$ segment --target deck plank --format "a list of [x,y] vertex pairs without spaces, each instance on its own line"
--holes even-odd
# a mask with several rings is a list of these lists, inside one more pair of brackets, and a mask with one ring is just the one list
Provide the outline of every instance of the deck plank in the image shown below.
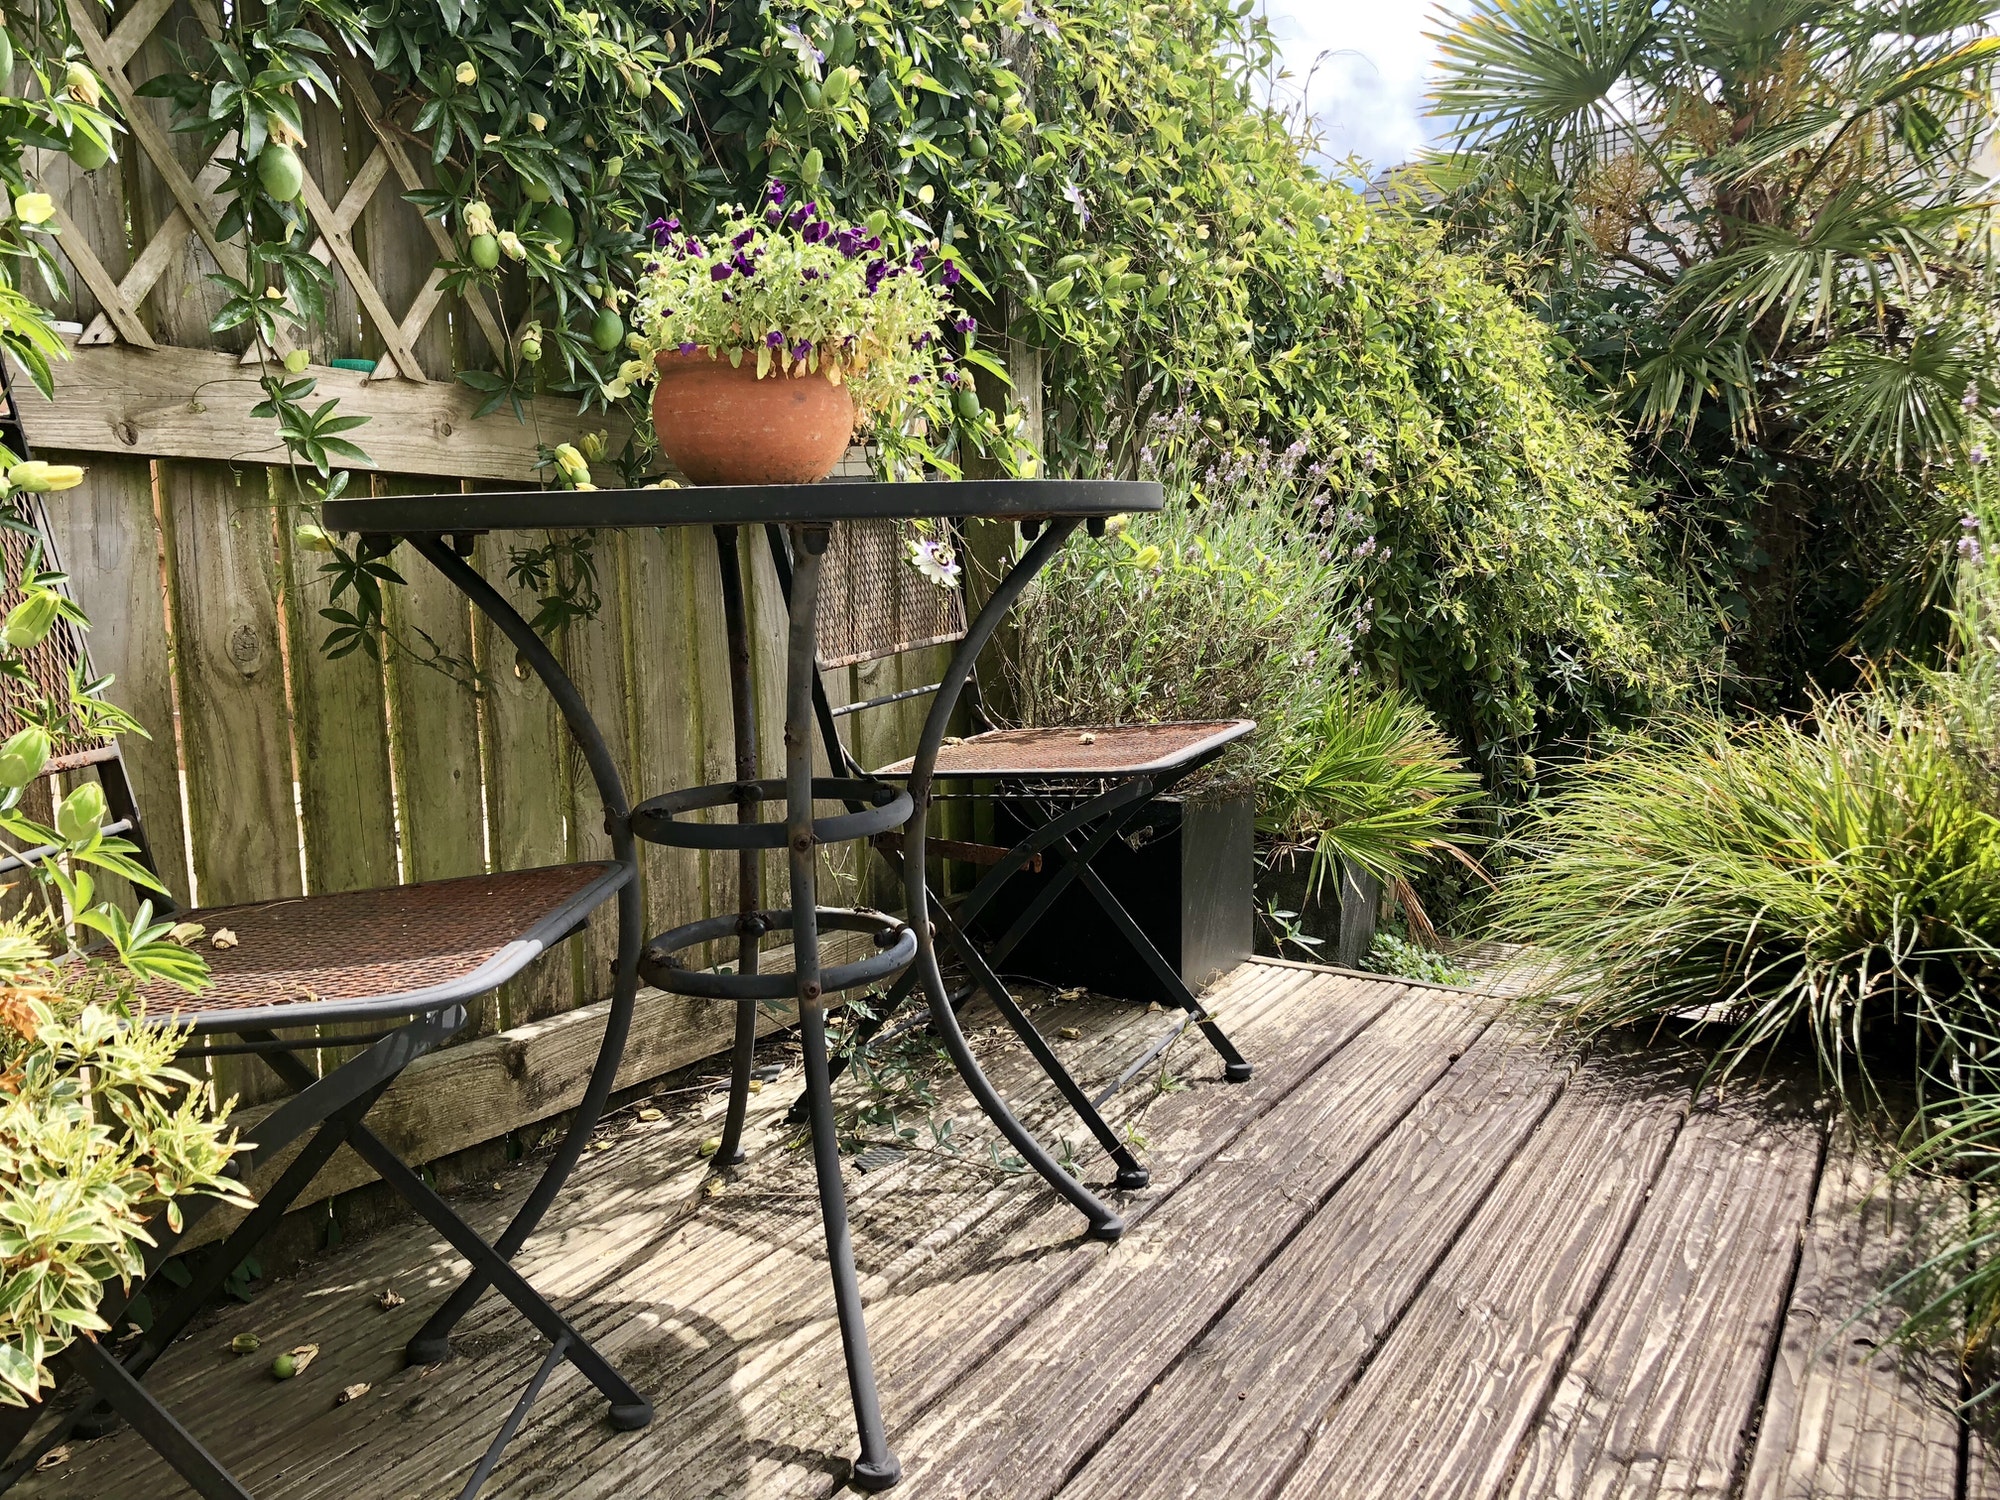
[[1606,1279],[1681,1124],[1688,1096],[1687,1076],[1655,1065],[1622,1067],[1601,1059],[1574,1079],[1345,1396],[1337,1389],[1325,1392],[1330,1409],[1279,1494],[1294,1500],[1332,1496],[1348,1500],[1491,1495],[1505,1482],[1509,1454],[1535,1421],[1564,1364],[1565,1353]]
[[1060,1491],[1061,1500],[1156,1500],[1226,1493],[1241,1500],[1271,1494],[1294,1466],[1330,1401],[1375,1349],[1553,1102],[1567,1070],[1559,1058],[1496,1027],[1463,1056],[1275,1259]]
[[[1015,1333],[900,1436],[912,1487],[943,1500],[993,1493],[1024,1499],[1050,1495],[1257,1271],[1384,1136],[1388,1135],[1486,1026],[1492,1009],[1436,992],[1408,992],[1220,1157],[1213,1167],[1114,1245],[1089,1254],[1094,1263],[1061,1299]],[[978,1300],[936,1308],[950,1333],[982,1322]]]
[[1740,1477],[1745,1435],[1754,1428],[1818,1175],[1822,1136],[1820,1121],[1774,1089],[1765,1097],[1737,1098],[1726,1108],[1706,1105],[1693,1113],[1680,1133],[1546,1410],[1520,1450],[1509,1500],[1568,1500],[1584,1496],[1726,1497]]
[[1893,1306],[1871,1306],[1883,1288],[1916,1263],[1911,1230],[1921,1202],[1906,1184],[1892,1187],[1884,1171],[1850,1128],[1837,1129],[1815,1201],[1744,1492],[1744,1500],[1817,1500],[1821,1497],[1867,1497],[1871,1500],[1938,1500],[1958,1490],[1957,1372],[1947,1356],[1901,1355],[1886,1342],[1901,1316]]
[[[989,1191],[999,1202],[967,1227],[949,1204],[927,1203],[919,1217],[928,1232],[888,1262],[870,1252],[878,1231],[856,1215],[857,1249],[882,1395],[894,1442],[910,1416],[984,1362],[988,1351],[1078,1279],[1101,1248],[1080,1238],[1081,1219],[1031,1182],[1024,1194],[1017,1181]],[[550,1467],[506,1485],[505,1495],[623,1496],[658,1463],[703,1469],[709,1476],[700,1494],[825,1494],[837,1486],[854,1441],[839,1345],[823,1290],[825,1267],[817,1255],[795,1287],[759,1268],[756,1318],[734,1386],[689,1392],[643,1448],[594,1475],[588,1489],[572,1491],[573,1476]],[[1305,987],[1247,964],[1216,999],[1234,1034],[1257,1060],[1258,1076],[1245,1086],[1210,1083],[1158,1097],[1145,1108],[1151,1187],[1122,1201],[1128,1237],[1255,1118],[1383,1012],[1399,989],[1319,976]],[[1203,1044],[1189,1042],[1179,1065],[1186,1076],[1219,1080],[1220,1066]],[[1147,1105],[1141,1089],[1115,1100],[1123,1110]],[[733,1443],[732,1430],[753,1432],[756,1440]],[[813,1316],[799,1317],[801,1293]]]

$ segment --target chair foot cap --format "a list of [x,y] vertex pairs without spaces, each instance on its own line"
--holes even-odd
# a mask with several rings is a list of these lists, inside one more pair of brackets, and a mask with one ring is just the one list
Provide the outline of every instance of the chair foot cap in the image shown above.
[[1125,1226],[1122,1217],[1112,1214],[1101,1220],[1092,1222],[1088,1231],[1088,1237],[1107,1242],[1113,1242],[1121,1237]]
[[1128,1191],[1142,1189],[1149,1185],[1150,1177],[1148,1169],[1140,1166],[1119,1169],[1115,1181],[1116,1188]]
[[608,1419],[610,1426],[617,1431],[633,1431],[648,1425],[654,1416],[651,1403],[642,1401],[629,1404],[613,1404],[609,1410]]
[[76,1420],[72,1428],[73,1435],[86,1440],[92,1440],[106,1436],[116,1431],[124,1425],[124,1420],[116,1411],[101,1407],[90,1411]]
[[872,1493],[886,1490],[899,1482],[902,1476],[900,1461],[893,1455],[886,1455],[882,1460],[876,1461],[857,1460],[852,1467],[852,1482],[856,1488]]
[[726,1156],[719,1152],[713,1159],[713,1164],[717,1167],[731,1167],[739,1165],[747,1160],[747,1152],[739,1148]]
[[449,1335],[428,1336],[421,1333],[409,1341],[405,1348],[406,1360],[413,1365],[428,1366],[442,1363],[451,1357]]
[[1248,1061],[1228,1063],[1225,1067],[1225,1078],[1228,1083],[1239,1083],[1247,1081],[1253,1076],[1253,1066]]

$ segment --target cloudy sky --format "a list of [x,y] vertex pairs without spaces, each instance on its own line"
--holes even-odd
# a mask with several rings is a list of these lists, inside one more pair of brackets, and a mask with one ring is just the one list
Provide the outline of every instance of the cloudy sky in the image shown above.
[[1435,29],[1433,0],[1265,0],[1266,10],[1292,76],[1284,86],[1296,96],[1303,92],[1324,136],[1326,156],[1334,162],[1355,153],[1381,168],[1397,165],[1425,145],[1434,126],[1421,115],[1435,46],[1424,34]]

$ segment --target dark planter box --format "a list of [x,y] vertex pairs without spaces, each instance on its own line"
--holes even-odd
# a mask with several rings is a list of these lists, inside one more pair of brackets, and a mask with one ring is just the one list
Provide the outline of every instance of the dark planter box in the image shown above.
[[1358,968],[1364,963],[1374,938],[1381,895],[1381,883],[1371,875],[1343,866],[1338,881],[1331,874],[1323,881],[1317,896],[1310,894],[1311,857],[1302,855],[1283,863],[1259,868],[1256,896],[1259,913],[1271,907],[1297,914],[1293,922],[1304,935],[1320,939],[1318,945],[1286,945],[1281,949],[1271,923],[1260,915],[1256,937],[1257,952],[1267,955]]
[[[1091,865],[1146,935],[1196,994],[1251,954],[1254,934],[1253,891],[1255,870],[1252,804],[1247,797],[1193,805],[1167,798],[1147,809],[1124,839],[1115,839]],[[999,967],[1004,975],[1021,974],[1060,987],[1084,987],[1119,998],[1164,1001],[1160,986],[1090,892],[1074,881]],[[982,915],[975,929],[987,942],[999,937],[1061,866],[1048,856],[1040,873],[1026,870],[1010,880]],[[1027,834],[1023,820],[1004,802],[996,807],[993,842],[1012,845]]]

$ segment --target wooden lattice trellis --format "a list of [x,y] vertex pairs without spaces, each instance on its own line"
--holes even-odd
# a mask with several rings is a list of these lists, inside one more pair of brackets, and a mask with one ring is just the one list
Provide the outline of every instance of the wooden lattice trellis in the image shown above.
[[[138,310],[193,233],[226,274],[242,280],[246,263],[241,248],[215,232],[223,211],[214,196],[223,174],[212,163],[191,179],[159,125],[142,103],[125,70],[146,40],[172,9],[176,0],[139,0],[107,35],[99,27],[91,0],[68,0],[72,20],[87,57],[119,105],[132,138],[172,196],[174,206],[120,279],[112,276],[59,202],[55,210],[64,252],[102,308],[77,340],[84,347],[122,342],[149,349],[158,347]],[[334,206],[308,170],[301,193],[317,236],[308,252],[343,275],[385,347],[369,379],[429,380],[414,347],[444,295],[445,259],[455,254],[452,241],[440,223],[428,216],[422,220],[439,256],[400,319],[395,315],[351,240],[352,230],[391,175],[404,191],[420,190],[424,182],[404,143],[410,137],[386,111],[364,69],[349,58],[339,64],[345,107],[358,113],[377,143]],[[469,292],[463,298],[467,311],[495,350],[507,342],[485,298]],[[192,0],[193,17],[213,37],[221,32],[213,0]],[[244,355],[246,364],[259,358],[254,350]]]

